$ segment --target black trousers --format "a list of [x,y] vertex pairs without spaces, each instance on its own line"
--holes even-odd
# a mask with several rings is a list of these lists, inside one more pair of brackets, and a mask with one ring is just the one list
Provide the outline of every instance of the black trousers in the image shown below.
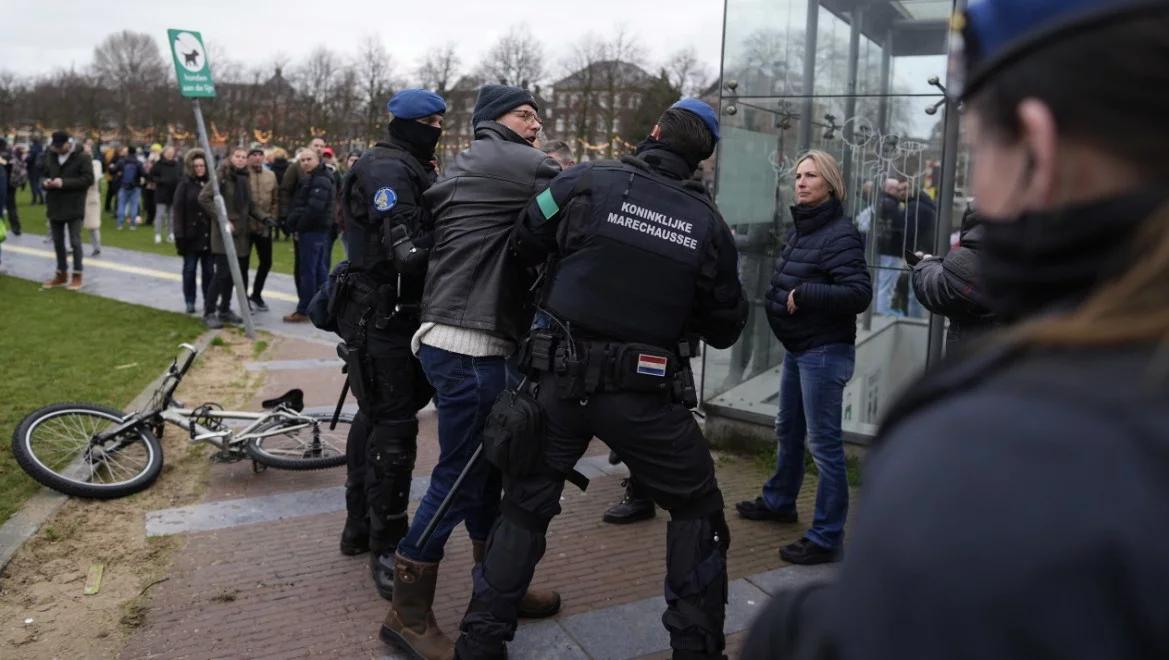
[[16,192],[16,188],[9,186],[6,192],[7,196],[6,199],[7,221],[14,234],[18,234],[22,233],[22,228],[17,207]]
[[73,271],[80,274],[83,270],[83,244],[81,238],[81,231],[83,220],[79,218],[65,222],[52,221],[49,223],[56,256],[56,267],[59,272],[68,272],[68,253],[65,246],[66,234],[68,234],[69,244],[73,257]]
[[255,247],[258,260],[257,271],[253,282],[252,297],[261,298],[265,283],[272,266],[273,258],[273,246],[271,232],[266,230],[263,234],[251,234],[251,242]]
[[153,226],[156,215],[155,190],[151,188],[143,188],[142,193],[142,200],[146,213],[146,217],[145,224]]
[[538,381],[537,398],[545,415],[544,459],[552,469],[521,478],[506,479],[502,514],[487,542],[485,560],[473,570],[473,596],[462,624],[457,650],[461,658],[493,657],[515,634],[518,603],[528,588],[536,565],[544,553],[547,525],[559,511],[564,478],[555,472],[570,470],[584,453],[592,436],[598,437],[618,453],[647,495],[672,514],[667,533],[666,624],[674,650],[701,656],[720,654],[725,645],[723,629],[727,583],[725,556],[730,541],[723,514],[723,503],[708,445],[690,411],[666,394],[625,392],[593,394],[584,406],[577,400],[563,400],[556,398],[555,375],[544,373]]
[[[223,254],[213,254],[214,274],[209,290],[205,295],[204,306],[204,314],[210,314],[216,311],[225,312],[230,310],[234,286],[227,256]],[[248,260],[246,256],[238,259],[245,292],[247,288],[248,268]]]
[[[384,330],[374,328],[372,315],[365,330],[360,329],[359,320],[368,306],[356,303],[344,303],[338,318],[339,333],[351,347],[359,345],[363,331],[367,355],[362,366],[366,379],[361,389],[365,396],[358,396],[359,411],[351,428],[347,445],[346,507],[348,516],[355,519],[367,518],[370,530],[369,547],[374,552],[393,551],[409,528],[407,511],[413,470],[417,451],[418,411],[430,401],[434,393],[410,347],[410,340],[418,326],[417,320],[394,318]],[[349,378],[355,378],[355,370],[350,366]]]

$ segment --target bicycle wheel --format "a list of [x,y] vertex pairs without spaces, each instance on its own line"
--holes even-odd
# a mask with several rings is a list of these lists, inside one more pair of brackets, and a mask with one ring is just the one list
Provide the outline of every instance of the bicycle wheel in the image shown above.
[[160,474],[163,463],[163,449],[144,421],[99,444],[90,441],[97,434],[107,431],[120,423],[125,413],[107,407],[85,403],[59,403],[39,409],[23,418],[12,435],[12,452],[18,463],[33,479],[50,488],[66,494],[80,497],[106,499],[121,497],[143,490],[152,484]]
[[295,420],[281,421],[259,432],[272,431],[279,426],[287,427],[289,430],[260,438],[253,438],[246,443],[245,450],[251,458],[260,463],[274,468],[292,470],[310,470],[336,467],[345,464],[348,434],[353,420],[352,415],[342,414],[335,429],[329,430],[332,413],[304,413],[317,422],[311,425]]

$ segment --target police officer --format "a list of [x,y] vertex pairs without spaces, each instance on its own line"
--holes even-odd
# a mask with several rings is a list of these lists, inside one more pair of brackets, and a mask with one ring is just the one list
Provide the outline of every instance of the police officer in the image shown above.
[[[566,478],[594,435],[615,450],[657,504],[669,511],[665,623],[676,658],[721,657],[724,647],[723,622],[727,591],[726,554],[730,540],[709,447],[688,408],[697,405],[688,359],[700,338],[716,348],[731,346],[745,324],[747,308],[737,276],[737,255],[730,231],[701,187],[688,181],[700,162],[711,155],[719,135],[718,119],[710,105],[686,98],[667,109],[633,157],[580,164],[562,173],[533,201],[515,229],[514,246],[519,257],[531,264],[548,263],[539,305],[551,320],[549,331],[533,331],[521,353],[521,366],[529,379],[516,398],[526,399],[543,412],[543,431],[534,438],[513,437],[512,457],[533,446],[539,457],[525,471],[504,463],[506,492],[501,517],[488,540],[485,559],[474,571],[474,591],[455,650],[460,658],[502,658],[516,627],[516,606],[544,552],[547,524],[560,511],[559,500]],[[496,431],[490,422],[483,435],[486,456],[500,456],[493,448]],[[498,403],[491,419],[506,419],[509,413]]]
[[337,322],[350,385],[360,405],[348,440],[347,517],[340,544],[342,553],[352,555],[369,550],[372,578],[379,594],[390,600],[392,596],[394,551],[408,528],[407,507],[416,452],[417,413],[434,394],[408,344],[418,325],[418,305],[424,284],[430,218],[421,196],[436,178],[434,154],[446,108],[443,98],[425,89],[409,89],[396,93],[387,105],[392,116],[388,140],[376,144],[356,162],[345,182],[342,199],[351,220],[346,229],[350,257],[349,270],[337,282],[334,293],[338,301]]

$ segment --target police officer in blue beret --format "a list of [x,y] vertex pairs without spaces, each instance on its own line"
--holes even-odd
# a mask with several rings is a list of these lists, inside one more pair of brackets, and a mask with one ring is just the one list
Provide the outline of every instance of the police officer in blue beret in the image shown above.
[[337,331],[345,341],[341,350],[348,367],[348,380],[360,406],[348,441],[347,518],[340,545],[343,554],[354,555],[369,550],[371,574],[378,593],[388,600],[392,597],[394,552],[408,528],[407,509],[416,451],[417,413],[434,394],[408,344],[419,323],[419,304],[424,282],[431,222],[421,195],[436,179],[435,151],[447,105],[442,97],[426,89],[405,89],[392,96],[387,107],[392,116],[388,138],[364,153],[348,174],[343,187],[343,201],[351,219],[345,232],[350,258],[347,271],[336,275]]
[[[709,447],[689,410],[698,404],[689,362],[700,339],[719,349],[732,345],[744,326],[748,309],[737,276],[737,254],[730,230],[700,184],[691,179],[700,162],[712,154],[720,132],[715,110],[697,99],[683,99],[666,110],[632,157],[579,164],[563,172],[533,200],[513,231],[513,247],[519,259],[531,265],[548,264],[538,302],[545,329],[532,332],[521,351],[520,366],[528,379],[517,394],[501,396],[483,433],[485,453],[505,474],[505,498],[482,564],[474,570],[474,591],[456,648],[458,658],[505,658],[504,644],[515,632],[517,606],[543,553],[548,523],[560,511],[559,500],[566,478],[595,435],[617,452],[652,499],[669,512],[665,625],[677,658],[719,658],[725,647],[723,627],[727,582],[726,555],[730,539]],[[524,415],[542,416],[542,431],[523,439],[513,435]],[[499,442],[510,434],[514,445],[504,452]],[[535,455],[519,458],[526,448],[535,448]]]

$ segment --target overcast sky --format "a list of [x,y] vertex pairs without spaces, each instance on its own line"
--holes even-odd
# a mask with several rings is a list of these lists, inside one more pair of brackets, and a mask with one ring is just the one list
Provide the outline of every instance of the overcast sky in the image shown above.
[[652,63],[660,62],[680,47],[693,46],[713,77],[718,71],[723,9],[723,0],[580,0],[572,2],[487,2],[476,0],[409,1],[395,0],[272,1],[234,0],[115,0],[111,3],[71,0],[44,2],[15,1],[5,14],[0,69],[33,76],[72,66],[80,68],[91,64],[94,47],[110,34],[127,28],[155,36],[163,56],[167,27],[201,31],[213,52],[226,50],[231,58],[246,63],[272,63],[277,52],[296,60],[319,44],[350,56],[364,35],[376,34],[396,60],[396,74],[413,78],[416,65],[428,50],[453,40],[465,69],[471,69],[511,24],[526,22],[544,45],[551,74],[561,74],[560,59],[569,53],[569,44],[590,31],[603,38],[621,24],[638,37]]

